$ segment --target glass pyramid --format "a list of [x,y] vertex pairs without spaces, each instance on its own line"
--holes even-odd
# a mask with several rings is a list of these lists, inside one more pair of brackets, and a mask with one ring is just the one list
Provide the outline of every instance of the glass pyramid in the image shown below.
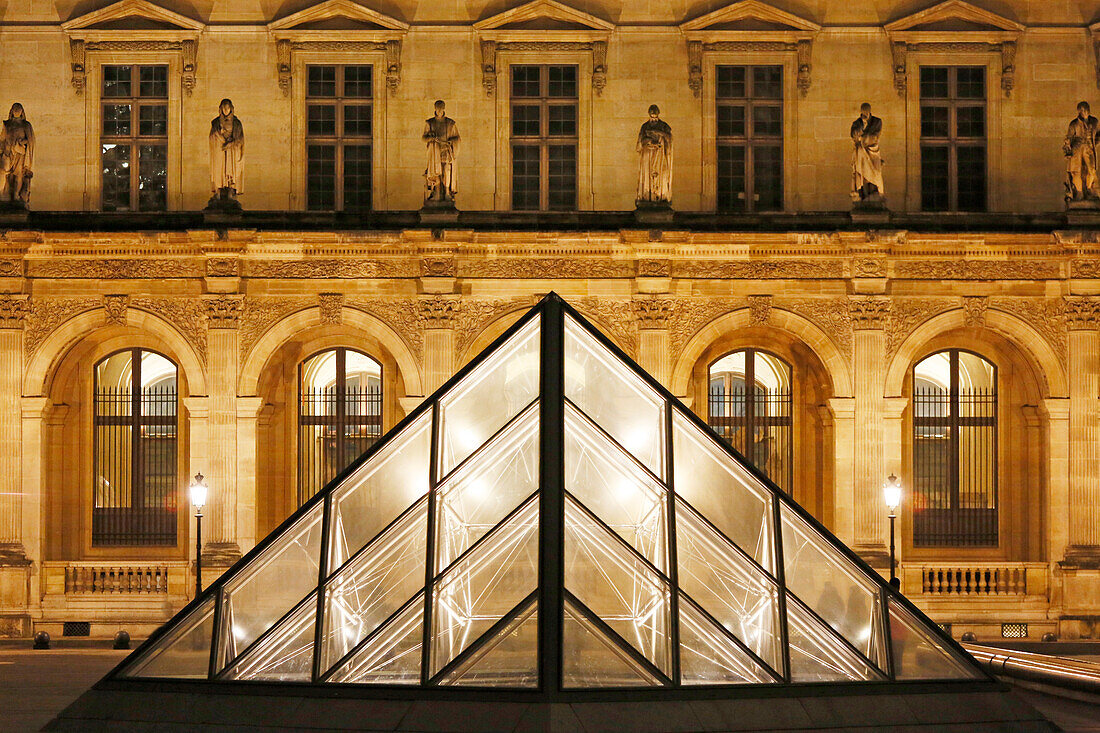
[[770,482],[752,469],[701,422],[558,297],[550,295],[121,664],[112,678],[288,682],[390,689],[398,687],[509,688],[559,694],[594,688],[674,688],[988,678],[956,644]]

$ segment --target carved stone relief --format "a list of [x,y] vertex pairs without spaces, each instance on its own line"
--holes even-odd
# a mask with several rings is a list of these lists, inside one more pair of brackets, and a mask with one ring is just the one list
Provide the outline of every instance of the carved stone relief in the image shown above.
[[1014,314],[1032,326],[1050,345],[1064,363],[1068,355],[1067,321],[1064,302],[1059,300],[1038,298],[1019,298],[999,297],[990,299],[990,309],[999,310]]
[[886,341],[885,348],[887,360],[892,358],[906,338],[923,323],[935,316],[957,307],[957,301],[950,298],[893,298],[888,319],[886,323]]
[[321,323],[327,325],[337,325],[341,323],[341,311],[346,297],[340,293],[321,293],[318,297]]
[[2,294],[0,298],[0,328],[7,329],[23,329],[24,321],[30,309],[28,297],[24,295],[18,295]]
[[128,295],[107,295],[103,297],[103,306],[105,317],[105,325],[126,325],[127,313],[130,299]]
[[828,298],[777,299],[774,307],[783,309],[804,317],[819,328],[834,341],[837,347],[845,357],[850,359],[852,352],[852,322],[849,303],[845,297]]
[[78,314],[101,307],[102,299],[90,296],[69,298],[42,298],[37,296],[30,299],[30,310],[25,320],[24,351],[28,361],[48,337],[62,324]]
[[208,325],[212,329],[234,329],[238,328],[241,314],[244,308],[244,296],[219,294],[212,296],[207,296],[204,300]]
[[135,297],[130,300],[130,307],[150,312],[164,319],[177,329],[194,349],[201,362],[205,365],[207,358],[207,326],[206,309],[203,303],[192,298],[149,298]]

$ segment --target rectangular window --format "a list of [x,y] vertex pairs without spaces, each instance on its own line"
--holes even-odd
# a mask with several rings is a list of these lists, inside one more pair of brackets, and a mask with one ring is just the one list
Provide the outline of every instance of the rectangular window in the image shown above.
[[783,71],[781,66],[717,66],[716,72],[717,208],[725,212],[780,211],[783,206],[782,146],[783,140],[783,109],[782,105]]
[[987,207],[987,136],[986,71],[984,67],[955,67],[925,66],[920,68],[921,140],[921,187],[922,209],[928,211],[985,211]]
[[161,211],[167,209],[168,83],[168,66],[109,65],[104,67],[101,100],[101,133],[102,207],[104,211]]
[[512,65],[511,70],[511,92],[512,208],[518,210],[573,210],[577,208],[578,83],[576,66],[558,65]]
[[372,208],[372,65],[308,65],[307,70],[306,113],[306,205],[309,210],[329,210],[360,211]]

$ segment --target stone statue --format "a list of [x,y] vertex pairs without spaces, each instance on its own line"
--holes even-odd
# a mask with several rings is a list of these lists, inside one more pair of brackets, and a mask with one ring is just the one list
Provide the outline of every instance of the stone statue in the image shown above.
[[212,120],[209,136],[212,197],[209,205],[214,206],[220,201],[223,206],[240,207],[226,202],[236,202],[236,197],[243,192],[242,182],[244,137],[243,125],[235,115],[231,99],[223,99],[219,106],[219,115]]
[[1070,122],[1063,146],[1063,152],[1067,159],[1067,175],[1065,196],[1067,203],[1100,200],[1100,192],[1098,188],[1096,144],[1100,135],[1100,122],[1090,114],[1090,105],[1082,100],[1077,106],[1077,117]]
[[659,118],[660,111],[658,105],[651,105],[648,110],[649,120],[642,124],[638,134],[636,149],[640,154],[637,196],[637,204],[670,203],[671,199],[672,170],[673,156],[671,127]]
[[881,118],[872,115],[870,103],[862,103],[860,115],[851,125],[850,134],[854,147],[852,161],[853,177],[851,195],[852,203],[881,204],[884,192],[883,171],[883,160],[880,153],[879,143],[883,125]]
[[456,191],[455,184],[455,166],[460,138],[455,121],[446,116],[444,100],[437,100],[434,105],[434,116],[426,120],[422,137],[427,147],[427,163],[424,175],[426,184],[425,198],[428,202],[453,204]]
[[32,125],[26,119],[23,107],[20,103],[14,103],[10,109],[9,116],[3,123],[2,137],[0,137],[0,202],[25,208],[29,200],[30,181],[33,176],[33,162],[35,146],[35,138]]

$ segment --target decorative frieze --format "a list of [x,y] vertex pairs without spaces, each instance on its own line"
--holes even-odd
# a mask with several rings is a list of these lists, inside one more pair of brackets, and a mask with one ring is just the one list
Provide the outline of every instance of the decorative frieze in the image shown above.
[[914,260],[897,262],[894,267],[894,275],[899,278],[950,280],[1029,280],[1060,279],[1062,275],[1062,266],[1058,261],[1044,260],[986,260],[939,259],[935,260]]
[[629,278],[634,276],[634,265],[629,262],[602,259],[558,258],[505,258],[494,257],[482,259],[461,261],[456,271],[459,277],[497,278],[512,279],[541,278]]
[[77,259],[59,258],[27,260],[27,276],[38,278],[79,279],[155,279],[201,277],[205,269],[199,260],[191,258],[136,258]]
[[103,308],[105,316],[105,325],[126,325],[127,315],[130,299],[128,295],[107,295],[103,297]]
[[880,330],[886,327],[891,306],[891,302],[889,298],[878,296],[854,296],[849,298],[849,304],[852,326],[853,330]]
[[342,293],[321,293],[318,297],[320,316],[320,320],[323,325],[339,325],[341,322],[341,315],[345,297]]
[[246,261],[243,269],[246,276],[268,278],[307,279],[348,279],[402,277],[414,278],[419,276],[418,264],[415,260],[392,258],[316,258],[297,260],[258,260]]
[[220,294],[207,297],[205,299],[207,322],[210,329],[237,329],[244,306],[244,296]]
[[213,257],[206,260],[206,277],[238,277],[240,273],[240,263],[238,258],[234,257]]
[[420,261],[420,277],[455,277],[456,272],[456,268],[454,259],[450,257],[423,257]]
[[839,260],[821,259],[823,260],[703,260],[674,262],[672,266],[672,276],[683,278],[761,279],[823,279],[844,277],[844,263]]

